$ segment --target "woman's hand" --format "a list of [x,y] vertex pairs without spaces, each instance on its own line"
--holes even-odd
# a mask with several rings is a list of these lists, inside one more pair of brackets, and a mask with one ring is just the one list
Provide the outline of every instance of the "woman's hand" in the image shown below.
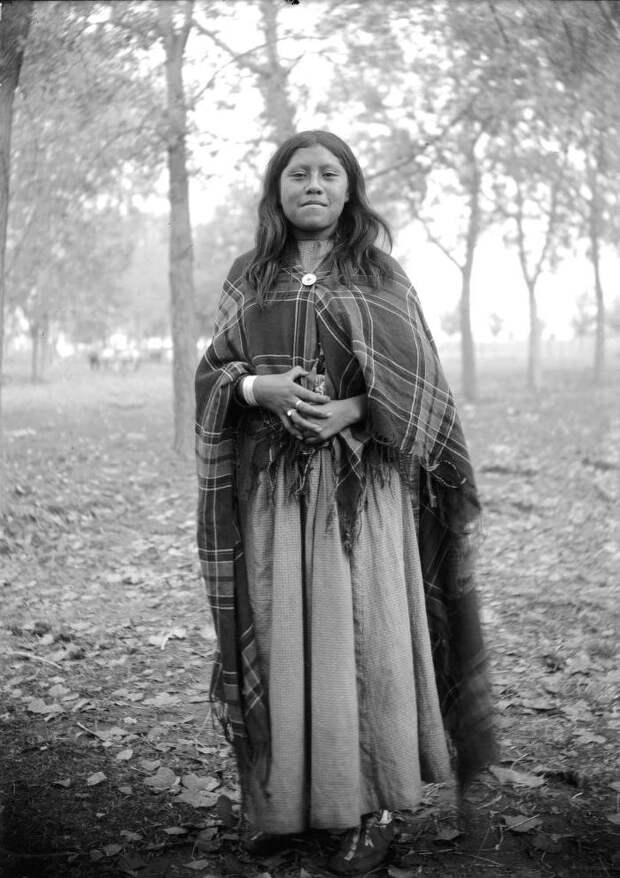
[[[319,405],[310,405],[303,404],[299,407],[305,416],[305,422],[309,421],[315,429],[305,432],[303,437],[306,444],[317,445],[333,437],[346,428],[364,419],[366,414],[367,404],[367,398],[366,393],[358,396],[340,400],[335,400]],[[300,419],[297,412],[293,417],[296,422]]]
[[[299,366],[295,366],[286,373],[257,376],[253,386],[253,393],[258,405],[267,409],[277,415],[288,432],[299,439],[304,439],[307,434],[314,436],[321,432],[321,420],[330,416],[324,406],[331,401],[328,397],[305,388],[297,383],[298,379],[306,376],[308,372]],[[306,416],[312,410],[311,419]]]

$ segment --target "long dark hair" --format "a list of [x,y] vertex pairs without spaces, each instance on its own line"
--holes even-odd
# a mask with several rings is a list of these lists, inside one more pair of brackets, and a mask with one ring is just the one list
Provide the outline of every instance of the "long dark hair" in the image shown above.
[[299,149],[320,145],[333,154],[345,169],[348,181],[348,198],[338,222],[333,249],[330,255],[331,267],[336,269],[343,282],[351,283],[361,274],[365,276],[365,281],[375,288],[392,273],[383,252],[375,244],[382,233],[388,252],[393,244],[389,225],[369,206],[363,175],[358,162],[350,148],[342,139],[327,131],[313,130],[298,133],[281,144],[267,166],[261,199],[259,203],[255,253],[245,272],[245,278],[256,291],[259,304],[264,302],[292,246],[292,236],[280,203],[280,178],[294,153]]

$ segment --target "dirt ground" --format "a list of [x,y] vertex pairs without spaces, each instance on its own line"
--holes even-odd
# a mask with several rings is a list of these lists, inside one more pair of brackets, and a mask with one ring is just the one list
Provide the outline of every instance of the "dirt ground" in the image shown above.
[[[170,384],[166,367],[151,365],[130,374],[89,373],[80,365],[35,388],[15,380],[3,391],[11,509],[0,525],[0,875],[12,878],[85,878],[92,876],[246,876],[286,878],[320,875],[335,840],[328,836],[294,839],[286,849],[265,859],[250,858],[240,847],[238,833],[239,793],[229,749],[209,718],[207,694],[213,635],[194,550],[194,465],[171,457]],[[391,862],[375,876],[582,878],[620,873],[620,803],[618,667],[618,507],[620,460],[619,383],[594,389],[579,370],[548,375],[546,391],[532,399],[521,390],[521,375],[506,370],[483,376],[482,401],[461,411],[477,467],[485,511],[479,574],[496,700],[501,760],[472,787],[460,814],[455,813],[450,790],[430,786],[417,813],[399,815],[399,835]]]

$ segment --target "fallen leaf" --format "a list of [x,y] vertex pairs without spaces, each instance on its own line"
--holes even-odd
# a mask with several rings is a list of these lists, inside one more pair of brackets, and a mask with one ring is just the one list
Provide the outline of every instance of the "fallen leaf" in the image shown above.
[[463,834],[458,828],[449,826],[440,828],[434,838],[434,841],[441,842],[451,842]]
[[218,827],[208,827],[199,832],[195,839],[195,848],[202,852],[212,852],[219,849],[220,845],[220,841],[218,837]]
[[[210,865],[208,860],[196,860],[189,863],[183,864],[184,868],[190,869],[196,871],[198,871],[206,868]],[[209,878],[209,876],[205,876],[205,878]]]
[[549,853],[557,853],[561,851],[561,845],[558,839],[546,833],[541,832],[537,833],[532,842],[533,847],[537,850]]
[[129,748],[123,750],[116,754],[116,761],[127,761],[131,759],[133,755],[133,749]]
[[613,824],[615,825],[619,825],[620,827],[620,813],[615,813],[617,814],[607,815],[607,820]]
[[170,836],[179,836],[187,834],[187,829],[183,827],[177,826],[162,828],[163,832]]
[[540,697],[534,698],[521,701],[522,706],[530,710],[541,712],[554,711],[557,707],[557,701],[542,696]]
[[203,776],[199,776],[193,773],[191,773],[182,777],[182,783],[184,787],[191,790],[212,791],[221,785],[221,781],[217,778],[209,775]]
[[91,701],[87,698],[80,699],[72,706],[71,711],[73,713],[79,712],[81,710],[92,709],[94,706]]
[[144,770],[149,772],[154,771],[161,766],[161,760],[149,760],[142,758],[144,759],[140,759],[139,764]]
[[166,692],[165,692],[144,700],[144,704],[149,706],[162,707],[177,705],[179,701],[179,696]]
[[179,781],[179,779],[171,769],[164,767],[160,767],[155,774],[144,779],[144,784],[157,791],[173,790],[177,788]]
[[58,703],[47,704],[40,698],[34,697],[28,701],[26,708],[29,712],[46,716],[54,716],[64,712],[64,708]]
[[516,833],[524,833],[532,831],[539,828],[542,824],[542,819],[535,816],[529,816],[522,814],[518,814],[516,815],[503,815],[504,822],[509,830]]
[[210,808],[216,806],[219,798],[218,795],[206,791],[196,790],[189,790],[185,789],[173,799],[177,803],[184,803],[196,808]]
[[87,779],[87,786],[93,786],[97,785],[101,783],[107,779],[106,775],[101,771],[99,771],[90,775]]
[[606,743],[607,739],[603,736],[590,732],[583,732],[578,735],[575,739],[575,743],[583,744],[587,744],[594,743],[599,744]]
[[152,727],[147,734],[147,741],[151,742],[155,741],[167,733],[167,729],[163,726],[157,725]]
[[106,728],[99,728],[93,731],[92,734],[104,742],[108,742],[116,738],[124,737],[128,734],[127,730],[117,726]]
[[568,671],[569,675],[582,674],[589,675],[592,671],[592,667],[593,663],[588,655],[584,653],[581,653],[568,661]]
[[614,781],[609,784],[610,788],[617,792],[620,792],[620,781]]
[[390,866],[388,869],[388,875],[392,878],[415,878],[413,877],[420,873],[415,869],[405,869],[394,866]]
[[111,857],[115,856],[122,851],[122,845],[116,844],[111,844],[103,846],[103,851],[106,857]]
[[588,722],[593,719],[593,715],[587,703],[582,698],[572,703],[563,704],[562,710],[564,714],[574,721],[581,721]]
[[118,869],[122,874],[126,874],[134,877],[138,871],[145,868],[147,864],[146,861],[139,857],[134,855],[122,855],[117,861],[116,865]]
[[132,831],[126,830],[121,830],[120,835],[125,838],[129,841],[141,841],[143,837],[138,833]]
[[51,785],[58,786],[65,788],[69,788],[71,785],[71,779],[67,778],[67,779],[53,781]]
[[511,784],[525,786],[532,788],[536,788],[542,786],[545,782],[545,777],[494,765],[489,767],[489,771],[493,774],[498,781],[503,784]]

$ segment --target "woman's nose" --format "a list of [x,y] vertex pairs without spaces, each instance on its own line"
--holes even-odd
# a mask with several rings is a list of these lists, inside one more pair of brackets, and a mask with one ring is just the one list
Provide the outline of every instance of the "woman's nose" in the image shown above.
[[316,175],[312,174],[309,179],[306,187],[307,191],[313,192],[322,191],[322,187],[321,183],[320,178],[317,173]]

